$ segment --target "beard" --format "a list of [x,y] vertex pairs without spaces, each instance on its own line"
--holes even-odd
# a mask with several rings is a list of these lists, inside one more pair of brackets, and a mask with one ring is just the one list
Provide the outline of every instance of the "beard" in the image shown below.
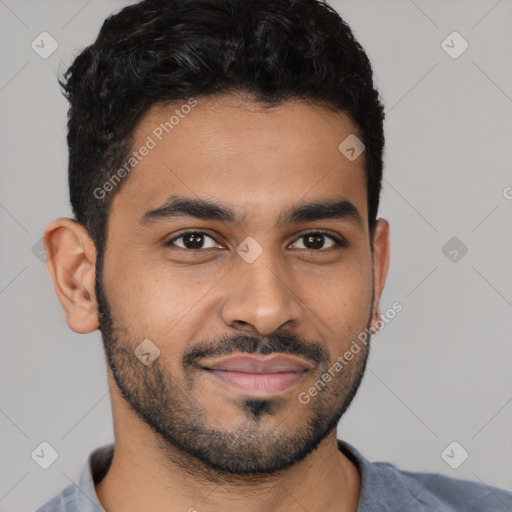
[[[259,397],[244,397],[235,401],[240,412],[236,426],[228,430],[219,428],[215,421],[215,410],[208,407],[194,391],[200,370],[197,362],[200,358],[231,354],[235,352],[269,354],[275,352],[294,354],[314,363],[314,382],[321,381],[321,377],[333,364],[323,343],[308,341],[290,332],[275,333],[267,338],[243,334],[207,340],[186,348],[181,360],[181,376],[170,371],[172,361],[166,360],[164,352],[147,367],[134,355],[134,350],[142,341],[116,322],[104,292],[100,260],[97,261],[95,288],[99,315],[99,321],[107,363],[122,396],[131,409],[155,434],[154,439],[158,448],[164,455],[164,463],[178,465],[196,478],[200,477],[215,483],[233,481],[254,482],[262,480],[303,460],[336,428],[340,419],[349,407],[362,381],[369,354],[370,344],[366,344],[348,366],[326,383],[306,406],[297,399],[295,409],[301,408],[298,421],[291,427],[282,423],[288,416],[281,410],[295,399],[281,396]],[[366,328],[370,328],[372,315],[370,311]]]

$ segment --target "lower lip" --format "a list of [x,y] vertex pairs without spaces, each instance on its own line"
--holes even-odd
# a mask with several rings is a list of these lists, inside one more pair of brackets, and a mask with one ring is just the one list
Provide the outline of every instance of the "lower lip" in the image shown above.
[[222,370],[214,370],[212,369],[207,371],[222,382],[246,390],[268,392],[278,392],[289,388],[296,384],[303,376],[307,372],[303,371],[294,372],[294,371],[274,373],[250,373]]

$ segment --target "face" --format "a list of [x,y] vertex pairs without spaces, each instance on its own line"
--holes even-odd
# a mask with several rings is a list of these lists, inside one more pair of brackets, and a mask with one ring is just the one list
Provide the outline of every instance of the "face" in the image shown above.
[[[384,278],[374,279],[368,227],[364,155],[350,161],[338,149],[340,142],[357,131],[346,116],[296,101],[265,111],[255,104],[229,96],[198,100],[193,108],[153,106],[136,128],[133,149],[154,146],[138,161],[113,199],[102,268],[95,283],[100,325],[110,370],[129,408],[152,429],[158,442],[218,472],[255,475],[283,469],[303,459],[333,430],[355,394],[363,374],[368,354],[367,346],[329,380],[322,379],[355,338],[374,321]],[[177,111],[182,113],[168,134],[161,126]],[[233,358],[253,354],[254,359]],[[374,256],[380,258],[379,241]],[[317,393],[308,393],[316,385]]]

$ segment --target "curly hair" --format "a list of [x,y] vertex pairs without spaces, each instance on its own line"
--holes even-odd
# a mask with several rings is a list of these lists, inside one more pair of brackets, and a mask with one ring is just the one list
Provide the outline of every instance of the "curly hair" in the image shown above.
[[71,204],[75,219],[86,228],[100,255],[104,251],[110,205],[119,188],[99,201],[92,192],[107,181],[113,170],[118,168],[130,153],[134,130],[139,119],[155,103],[167,103],[220,93],[247,93],[253,101],[272,107],[292,98],[319,103],[334,111],[345,113],[357,126],[365,145],[365,165],[370,233],[374,232],[381,189],[384,141],[383,125],[384,110],[373,82],[373,73],[369,59],[348,25],[331,6],[320,0],[144,0],[124,8],[104,21],[96,40],[76,57],[59,82],[69,103],[67,140],[69,151],[68,178]]

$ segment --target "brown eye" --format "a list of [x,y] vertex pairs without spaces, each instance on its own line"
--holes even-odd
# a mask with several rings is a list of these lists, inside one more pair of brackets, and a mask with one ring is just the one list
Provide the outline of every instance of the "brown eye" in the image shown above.
[[[347,244],[340,239],[328,234],[321,232],[312,232],[303,235],[296,240],[303,240],[303,247],[297,247],[300,249],[318,251],[322,249],[331,249],[337,247],[346,247]],[[331,245],[324,247],[326,239],[331,240]]]
[[[215,242],[213,238],[209,235],[207,233],[195,231],[183,233],[176,237],[166,243],[167,246],[176,246],[182,249],[196,250],[214,248],[216,245],[210,245],[209,247],[205,247],[204,244],[207,239],[209,239]],[[182,240],[182,245],[175,244],[177,240]]]

